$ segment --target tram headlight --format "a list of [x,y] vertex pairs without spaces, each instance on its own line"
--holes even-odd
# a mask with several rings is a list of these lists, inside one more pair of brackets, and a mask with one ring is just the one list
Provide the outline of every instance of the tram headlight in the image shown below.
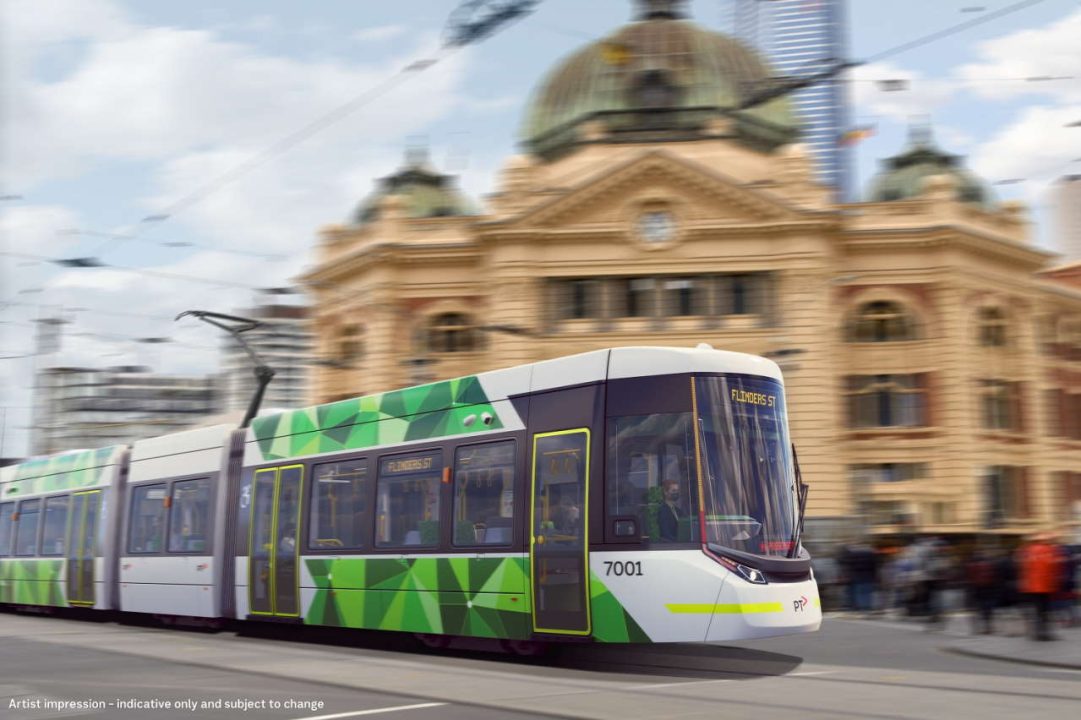
[[769,584],[764,574],[759,570],[735,561],[727,557],[706,551],[708,555],[716,560],[725,567],[749,582],[756,584]]
[[750,582],[757,584],[767,584],[767,580],[762,572],[754,568],[749,567],[740,563],[736,563],[736,572]]

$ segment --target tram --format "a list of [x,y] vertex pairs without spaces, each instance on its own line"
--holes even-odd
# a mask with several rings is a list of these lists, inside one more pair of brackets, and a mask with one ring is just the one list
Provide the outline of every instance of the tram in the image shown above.
[[608,349],[259,417],[248,428],[220,425],[137,441],[133,445],[64,453],[0,469],[0,604],[143,613],[185,621],[264,621],[415,633],[431,643],[462,635],[525,643],[578,640],[617,643],[725,641],[815,631],[822,621],[817,586],[799,536],[806,496],[788,433],[783,380],[778,366],[768,359],[701,346],[695,349],[642,347]]

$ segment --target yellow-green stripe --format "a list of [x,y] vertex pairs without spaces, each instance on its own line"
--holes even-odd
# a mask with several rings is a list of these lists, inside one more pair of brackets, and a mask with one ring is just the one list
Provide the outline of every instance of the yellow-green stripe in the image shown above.
[[753,614],[783,612],[783,603],[777,602],[764,602],[762,603],[728,604],[666,604],[666,608],[673,613],[684,614]]

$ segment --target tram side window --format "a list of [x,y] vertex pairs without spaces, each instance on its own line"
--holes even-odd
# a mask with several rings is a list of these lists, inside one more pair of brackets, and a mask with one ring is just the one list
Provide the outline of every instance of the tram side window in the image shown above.
[[44,525],[41,550],[41,555],[47,556],[54,555],[63,555],[65,548],[65,541],[69,500],[69,496],[58,496],[45,499]]
[[370,524],[368,517],[367,459],[352,459],[346,461],[320,464],[315,467],[309,536],[309,547],[313,549],[358,549],[364,547]]
[[37,546],[37,535],[40,511],[40,499],[19,502],[15,548],[15,556],[31,556],[36,554]]
[[209,551],[210,495],[210,485],[208,477],[173,483],[170,507],[168,551],[172,553],[201,553]]
[[131,511],[128,551],[133,554],[158,553],[163,549],[165,522],[165,508],[166,486],[162,484],[136,486],[133,491]]
[[660,413],[608,418],[607,516],[637,516],[642,539],[654,543],[690,542],[699,536],[692,417],[690,413]]
[[491,545],[510,545],[512,537],[514,494],[515,445],[513,441],[458,447],[455,456],[454,529],[454,546]]
[[422,454],[381,459],[377,487],[377,514],[376,545],[381,546],[433,546],[439,543],[439,524],[440,482],[442,474],[442,452]]
[[8,503],[0,504],[0,556],[6,556],[11,554],[11,548],[13,525],[14,503]]

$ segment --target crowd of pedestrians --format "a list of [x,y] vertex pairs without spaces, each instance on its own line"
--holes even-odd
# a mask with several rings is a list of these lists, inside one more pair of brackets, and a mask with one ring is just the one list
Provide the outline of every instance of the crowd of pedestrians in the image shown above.
[[816,566],[816,574],[823,589],[826,606],[841,607],[860,612],[894,612],[926,621],[931,629],[941,623],[948,599],[962,597],[973,616],[973,632],[989,634],[996,632],[996,616],[1006,612],[1012,616],[1020,612],[1027,618],[1031,637],[1037,640],[1055,640],[1054,624],[1074,626],[1081,624],[1078,608],[1078,576],[1081,571],[1081,547],[1059,543],[1051,533],[1039,533],[1028,538],[1016,549],[995,541],[981,541],[974,545],[951,545],[938,538],[921,538],[902,546],[873,547],[866,541],[854,541],[843,545],[834,557]]

